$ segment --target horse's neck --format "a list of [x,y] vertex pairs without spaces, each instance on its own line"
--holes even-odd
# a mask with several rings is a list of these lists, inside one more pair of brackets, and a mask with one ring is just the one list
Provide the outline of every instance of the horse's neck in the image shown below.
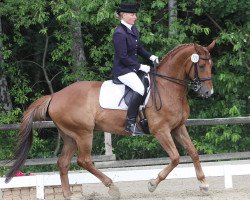
[[158,72],[167,76],[171,76],[170,77],[182,80],[185,80],[186,78],[186,73],[185,69],[188,62],[187,63],[189,56],[190,58],[191,53],[190,53],[192,46],[188,46],[184,48],[179,50],[178,52],[172,52],[164,61],[163,59],[163,64],[159,67]]
[[[189,58],[191,54],[192,46],[188,46],[184,48],[179,50],[178,52],[174,52],[167,57],[159,67],[157,73],[159,73],[172,78],[184,81],[187,79],[186,68],[188,64],[188,58]],[[183,84],[178,84],[178,80],[177,83],[170,81],[169,81],[162,79],[157,80],[159,81],[160,85],[163,85],[163,87],[169,89],[167,90],[172,90],[176,92],[176,95],[181,96],[187,95],[186,94],[186,92],[187,86],[181,85]]]

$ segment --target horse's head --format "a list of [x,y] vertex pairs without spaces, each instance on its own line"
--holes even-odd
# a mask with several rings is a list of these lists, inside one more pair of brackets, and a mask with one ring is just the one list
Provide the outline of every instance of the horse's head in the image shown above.
[[190,56],[190,61],[192,64],[186,71],[189,77],[193,82],[194,84],[193,88],[195,92],[196,92],[202,97],[206,98],[210,97],[213,93],[212,74],[212,69],[213,63],[209,52],[212,50],[215,44],[214,40],[209,46],[205,47],[199,46],[201,45],[194,44],[194,50],[195,50]]

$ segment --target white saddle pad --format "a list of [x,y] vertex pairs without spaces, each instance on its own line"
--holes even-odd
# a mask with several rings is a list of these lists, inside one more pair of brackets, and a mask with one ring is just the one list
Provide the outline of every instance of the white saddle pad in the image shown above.
[[[100,92],[99,100],[100,104],[101,107],[107,109],[114,109],[127,110],[128,108],[128,107],[125,103],[123,98],[121,102],[121,98],[123,97],[125,90],[125,85],[121,84],[114,84],[111,79],[106,81],[104,81],[101,87]],[[149,95],[149,94],[148,94],[145,100],[145,106],[148,101]]]

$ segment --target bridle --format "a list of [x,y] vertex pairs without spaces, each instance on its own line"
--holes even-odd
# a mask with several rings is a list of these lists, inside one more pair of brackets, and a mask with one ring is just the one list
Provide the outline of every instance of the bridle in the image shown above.
[[200,58],[202,60],[209,60],[211,59],[210,55],[206,56],[202,56],[197,54],[199,56],[199,60],[196,62],[192,62],[192,64],[189,70],[188,75],[189,77],[192,68],[194,68],[194,79],[192,81],[192,85],[193,85],[192,89],[196,92],[198,92],[199,91],[201,87],[201,83],[207,81],[212,80],[212,77],[200,78],[198,72],[199,62]]
[[[170,81],[179,85],[181,85],[185,87],[189,84],[190,80],[186,79],[185,80],[179,79],[161,74],[157,73],[156,71],[159,64],[153,62],[153,66],[151,69],[150,73],[152,82],[151,83],[151,89],[152,87],[154,88],[154,92],[152,96],[153,101],[155,106],[156,111],[158,111],[160,110],[162,106],[162,102],[159,90],[156,83],[156,77],[162,78],[162,79]],[[198,55],[198,59],[197,61],[193,61],[188,73],[188,78],[193,67],[194,69],[194,78],[195,79],[191,80],[192,89],[196,92],[198,92],[200,89],[202,85],[201,83],[212,79],[212,77],[200,78],[198,72],[199,62],[200,58],[202,60],[209,60],[211,59],[210,55],[206,56],[195,54]],[[156,99],[156,93],[159,98],[160,102],[160,106],[158,107],[157,108]]]

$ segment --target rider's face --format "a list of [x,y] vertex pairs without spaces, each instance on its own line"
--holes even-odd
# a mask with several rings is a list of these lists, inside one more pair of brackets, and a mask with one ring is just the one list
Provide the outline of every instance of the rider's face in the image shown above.
[[125,22],[131,25],[134,25],[136,21],[137,18],[136,13],[123,13],[122,18]]

